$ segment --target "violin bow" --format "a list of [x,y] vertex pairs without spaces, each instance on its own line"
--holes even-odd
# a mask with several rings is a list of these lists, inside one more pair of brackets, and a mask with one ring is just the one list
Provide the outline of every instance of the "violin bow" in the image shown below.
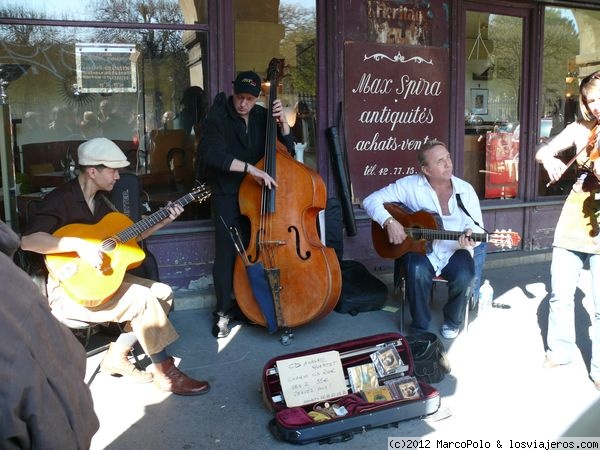
[[[590,156],[594,147],[596,147],[596,153],[595,158],[589,158],[593,161],[599,157],[597,146],[598,131],[600,127],[600,122],[597,121],[595,125],[590,132],[590,138],[587,145],[577,152],[567,163],[563,172],[563,175],[571,165],[576,161],[579,156],[584,150],[588,150],[588,156]],[[560,177],[556,180],[550,180],[546,185],[546,189],[560,179]]]

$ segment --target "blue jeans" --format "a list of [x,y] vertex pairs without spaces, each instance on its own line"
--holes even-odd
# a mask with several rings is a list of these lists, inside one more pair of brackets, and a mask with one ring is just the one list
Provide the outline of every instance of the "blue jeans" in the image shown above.
[[479,297],[479,292],[483,271],[487,254],[487,242],[481,242],[478,246],[474,248],[474,253],[473,257],[475,273],[472,286],[472,293],[474,305],[478,303]]
[[[431,291],[435,272],[428,258],[420,253],[409,252],[396,260],[395,271],[402,270],[406,281],[406,294],[413,322],[411,326],[414,330],[427,330],[431,320],[431,313],[429,307]],[[443,309],[444,323],[456,328],[460,327],[464,321],[465,316],[466,304],[470,295],[475,272],[473,259],[468,251],[462,249],[456,251],[450,259],[447,265],[442,269],[441,274],[448,282],[448,300]]]
[[589,259],[592,283],[592,296],[595,310],[592,325],[592,353],[590,375],[594,381],[600,381],[600,255],[577,252],[555,247],[553,251],[551,269],[551,295],[549,303],[548,331],[547,340],[548,347],[547,356],[551,361],[560,364],[570,363],[576,348],[576,342],[574,307],[574,298],[580,273],[585,262]]

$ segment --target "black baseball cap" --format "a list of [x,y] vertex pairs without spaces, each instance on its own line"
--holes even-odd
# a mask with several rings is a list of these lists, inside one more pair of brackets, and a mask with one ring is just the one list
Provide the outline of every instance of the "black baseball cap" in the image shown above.
[[239,74],[233,84],[234,92],[236,94],[248,93],[255,97],[259,96],[261,89],[261,80],[259,76],[255,72],[251,71],[244,71]]

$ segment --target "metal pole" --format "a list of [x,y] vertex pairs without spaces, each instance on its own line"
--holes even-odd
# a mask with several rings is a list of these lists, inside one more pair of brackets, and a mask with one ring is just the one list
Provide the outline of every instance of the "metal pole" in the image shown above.
[[3,199],[5,223],[11,227],[15,232],[19,232],[18,216],[16,206],[16,184],[15,177],[14,158],[11,139],[12,134],[11,130],[11,126],[9,105],[3,101],[0,101],[0,156],[2,183],[2,195]]

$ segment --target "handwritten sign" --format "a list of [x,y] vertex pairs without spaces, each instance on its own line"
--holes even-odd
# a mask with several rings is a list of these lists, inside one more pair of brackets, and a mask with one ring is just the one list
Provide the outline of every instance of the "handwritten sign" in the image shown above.
[[347,394],[347,388],[339,352],[335,351],[330,351],[299,357],[277,361],[277,369],[279,374],[282,391],[285,402],[288,407],[298,406],[339,397]]
[[85,44],[81,43],[76,45],[77,83],[80,93],[110,93],[137,92],[137,66],[136,61],[139,55],[134,45],[108,44]]
[[345,44],[345,108],[346,142],[355,201],[360,201],[372,192],[404,176],[418,172],[416,152],[425,141],[435,138],[447,142],[449,123],[448,49],[435,47],[386,45],[373,43],[349,42]]

